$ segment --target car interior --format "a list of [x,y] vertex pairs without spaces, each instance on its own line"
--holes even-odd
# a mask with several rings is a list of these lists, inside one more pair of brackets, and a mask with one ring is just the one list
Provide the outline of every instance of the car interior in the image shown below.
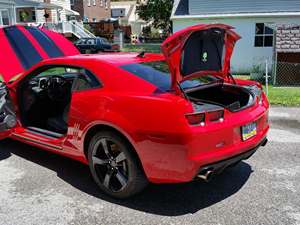
[[50,136],[60,137],[66,134],[68,129],[68,118],[70,109],[70,105],[73,91],[83,90],[99,86],[100,84],[96,77],[89,71],[81,68],[57,67],[50,67],[36,73],[24,80],[18,88],[18,96],[21,120],[23,126],[30,130]]

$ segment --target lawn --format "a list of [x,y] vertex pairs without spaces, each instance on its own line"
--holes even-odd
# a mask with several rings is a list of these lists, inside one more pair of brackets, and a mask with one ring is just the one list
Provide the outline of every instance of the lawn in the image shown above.
[[268,95],[269,102],[273,105],[292,106],[300,106],[300,87],[277,87],[269,86],[269,97]]
[[[268,97],[270,104],[274,105],[291,106],[300,106],[300,87],[274,87],[271,85],[269,85],[269,92]],[[236,75],[238,76],[233,76],[238,79],[243,79],[247,80],[250,79],[250,76],[244,75]],[[266,93],[266,88],[264,85],[264,89]]]
[[159,53],[160,51],[160,44],[138,44],[134,45],[130,44],[125,44],[122,50],[122,51],[127,52],[141,52],[143,51],[148,52]]

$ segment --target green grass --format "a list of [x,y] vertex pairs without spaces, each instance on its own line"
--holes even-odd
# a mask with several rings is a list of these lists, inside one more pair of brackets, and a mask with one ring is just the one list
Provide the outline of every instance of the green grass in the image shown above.
[[[300,87],[274,87],[271,85],[269,85],[269,89],[268,98],[271,105],[294,106],[300,106]],[[250,78],[250,76],[244,75],[236,75],[235,78],[240,79],[249,80]],[[264,89],[266,93],[266,88],[264,85]]]
[[233,74],[234,78],[244,80],[249,80],[250,79],[250,75],[234,75]]
[[160,53],[160,44],[138,44],[134,45],[130,44],[125,44],[122,50],[122,51],[127,52],[142,52],[142,51],[154,53]]
[[[271,105],[294,106],[300,106],[300,87],[277,87],[269,86],[269,91],[268,98]],[[264,88],[266,92],[266,88],[264,86]]]

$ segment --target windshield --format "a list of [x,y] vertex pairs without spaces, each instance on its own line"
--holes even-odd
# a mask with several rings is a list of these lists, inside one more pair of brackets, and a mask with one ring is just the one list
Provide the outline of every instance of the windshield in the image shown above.
[[[159,90],[165,92],[170,91],[171,87],[171,78],[168,65],[167,65],[166,61],[151,61],[153,62],[136,63],[132,64],[128,64],[121,66],[121,68],[155,85]],[[205,75],[195,79],[183,81],[180,85],[182,89],[186,89],[193,88],[218,81],[220,81],[220,78],[213,76],[209,75]]]

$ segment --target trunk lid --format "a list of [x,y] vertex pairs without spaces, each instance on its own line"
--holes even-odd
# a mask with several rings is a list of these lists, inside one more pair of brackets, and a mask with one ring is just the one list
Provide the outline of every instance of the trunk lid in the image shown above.
[[1,28],[0,31],[0,42],[1,46],[0,57],[0,75],[4,82],[8,82],[12,77],[22,73],[41,61],[45,59],[79,54],[78,50],[74,46],[73,44],[60,34],[44,29],[26,26],[17,25]]
[[230,60],[236,42],[240,39],[239,35],[232,31],[233,27],[222,24],[202,24],[200,25],[192,26],[175,33],[164,41],[161,46],[162,50],[170,69],[172,80],[172,88],[179,91],[177,85],[186,80],[199,77],[203,75],[213,75],[223,77],[223,78],[227,77],[230,71]]

